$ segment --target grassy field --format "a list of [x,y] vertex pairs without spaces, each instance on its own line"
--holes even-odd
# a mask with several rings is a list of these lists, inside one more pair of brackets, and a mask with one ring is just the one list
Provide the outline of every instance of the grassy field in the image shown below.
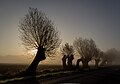
[[[42,80],[42,79],[45,79],[48,78],[49,79],[49,77],[53,77],[54,78],[58,77],[58,79],[65,76],[68,77],[68,75],[72,77],[73,75],[78,75],[78,74],[81,75],[80,78],[78,78],[77,80],[81,80],[81,78],[84,78],[84,82],[86,80],[86,78],[88,78],[91,79],[91,81],[93,82],[92,80],[93,80],[93,78],[95,78],[98,77],[98,79],[102,79],[103,77],[105,79],[108,78],[107,80],[109,81],[109,78],[114,78],[115,80],[111,79],[112,81],[116,81],[117,80],[117,82],[119,82],[118,78],[119,79],[119,76],[120,76],[120,65],[108,66],[108,67],[99,67],[99,68],[94,68],[94,67],[88,69],[80,69],[78,70],[78,69],[70,70],[70,71],[69,70],[68,71],[67,70],[64,70],[62,69],[62,65],[39,65],[37,69],[37,74],[35,78],[35,80],[40,80],[40,79]],[[26,69],[28,67],[28,65],[24,65],[24,64],[0,64],[0,83],[11,83],[11,82],[15,82],[15,84],[19,83],[20,81],[23,81],[23,84],[26,84],[25,81],[28,82],[30,81],[34,82],[34,80],[32,76],[21,76],[20,74],[22,74]],[[98,81],[97,79],[94,79],[94,81]],[[50,81],[52,78],[50,80],[45,80],[45,81]],[[120,84],[120,83],[117,83],[117,84]],[[73,80],[75,82],[74,80],[76,80],[76,79]],[[83,77],[83,75],[85,76]],[[85,79],[84,77],[86,77]],[[71,81],[71,79],[69,81]],[[74,74],[72,75],[72,74]],[[41,78],[43,78],[41,79]],[[32,80],[33,79],[33,81]]]
[[[11,78],[22,72],[26,70],[28,66],[26,63],[26,65],[24,64],[2,64],[1,62],[0,67],[0,80],[4,79]],[[37,73],[39,73],[37,74],[50,72],[52,71],[56,71],[62,69],[62,66],[60,65],[39,65],[37,69]]]

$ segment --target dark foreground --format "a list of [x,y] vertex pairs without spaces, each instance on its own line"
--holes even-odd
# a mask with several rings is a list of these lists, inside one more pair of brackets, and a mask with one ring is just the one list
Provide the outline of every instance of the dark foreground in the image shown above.
[[[23,75],[21,73],[25,71],[29,65],[25,64],[9,64],[5,63],[7,64],[3,63],[0,63],[0,80],[3,80],[12,78],[19,77],[16,75],[20,75],[18,74]],[[39,65],[37,69],[37,74],[40,74],[53,71],[54,70],[58,70],[62,69],[62,65]]]
[[60,76],[61,75],[57,76],[51,76],[50,78],[50,76],[47,78],[33,78],[25,80],[16,81],[8,82],[8,84],[120,84],[120,66],[113,66],[111,67],[107,67],[98,69],[86,70],[81,70],[73,71],[73,72],[69,74],[65,74]]

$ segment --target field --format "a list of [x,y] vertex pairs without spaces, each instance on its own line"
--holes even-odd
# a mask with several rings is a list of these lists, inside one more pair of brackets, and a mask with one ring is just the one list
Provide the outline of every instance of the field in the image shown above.
[[[100,84],[107,84],[105,83],[114,84],[120,84],[120,77],[119,79],[120,75],[120,65],[104,67],[94,68],[93,67],[89,69],[84,69],[68,71],[62,71],[62,65],[39,65],[37,69],[37,74],[38,74],[35,79],[32,77],[32,79],[30,78],[25,77],[21,77],[21,75],[19,74],[21,74],[25,71],[28,66],[29,65],[19,64],[0,64],[0,83],[8,83],[6,82],[18,84],[22,82],[22,84],[31,83],[33,83],[37,81],[38,83],[38,84],[42,82],[42,83],[46,84],[47,83],[54,84],[62,82],[70,83],[74,83],[89,84],[98,84],[100,82],[101,82]],[[89,79],[87,82],[86,79]],[[41,78],[42,76],[42,80]],[[6,79],[8,80],[5,80]],[[54,83],[51,83],[52,82]]]
[[[27,64],[0,64],[0,80],[4,79],[11,78],[22,72],[26,70],[28,66]],[[39,65],[37,69],[37,73],[44,73],[48,72],[62,69],[62,66],[60,65]]]

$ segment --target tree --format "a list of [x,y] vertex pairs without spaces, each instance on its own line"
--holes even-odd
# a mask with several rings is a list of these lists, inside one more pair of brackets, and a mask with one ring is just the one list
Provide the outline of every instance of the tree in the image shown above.
[[93,58],[95,61],[95,67],[98,67],[100,62],[102,58],[104,53],[99,49],[96,50],[96,54]]
[[94,40],[90,39],[77,38],[74,42],[75,43],[73,43],[75,48],[81,57],[81,58],[77,60],[77,65],[75,66],[79,67],[79,63],[81,60],[83,67],[84,68],[88,68],[89,66],[88,67],[89,60],[90,62],[92,58],[96,55],[97,55],[96,50],[97,52],[97,48],[95,43]]
[[29,8],[28,13],[29,14],[26,14],[24,18],[21,19],[19,27],[20,34],[20,38],[22,42],[23,45],[25,45],[26,49],[32,50],[33,49],[37,49],[37,52],[35,57],[33,61],[30,65],[26,71],[26,73],[32,75],[32,74],[36,74],[36,69],[40,61],[45,60],[46,58],[46,56],[51,56],[55,53],[56,49],[57,48],[58,48],[61,42],[61,39],[59,37],[59,33],[57,29],[55,27],[53,23],[42,11],[38,11],[38,9],[36,8]]
[[104,54],[102,58],[101,66],[109,65],[113,65],[112,64],[117,57],[119,52],[120,51],[118,51],[114,48],[110,48],[112,49],[108,49],[105,53],[104,51]]
[[66,55],[63,55],[62,60],[63,65],[63,69],[67,69],[66,61],[67,57]]
[[[72,46],[67,43],[62,47],[61,51],[63,55],[63,57],[62,59],[63,63],[64,64],[65,64],[67,63],[65,62],[67,61],[63,61],[63,59],[64,58],[69,60],[67,62],[68,65],[68,68],[71,69],[72,67],[72,62],[74,58],[73,54],[74,52],[73,46]],[[65,66],[63,65],[63,67]]]

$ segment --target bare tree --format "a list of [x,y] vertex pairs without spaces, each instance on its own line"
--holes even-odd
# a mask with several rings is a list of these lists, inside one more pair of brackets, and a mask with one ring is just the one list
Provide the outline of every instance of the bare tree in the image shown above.
[[40,61],[45,60],[46,58],[46,56],[53,56],[51,55],[55,52],[56,48],[58,48],[61,42],[61,41],[59,37],[59,33],[57,29],[55,27],[53,23],[42,11],[38,11],[38,9],[36,8],[29,8],[28,13],[29,14],[26,14],[24,18],[21,19],[19,27],[20,34],[20,38],[22,41],[23,45],[25,45],[26,49],[36,49],[38,50],[36,55],[33,61],[30,65],[27,70],[26,69],[27,74],[34,74],[36,73],[36,69]]
[[100,62],[102,58],[104,53],[99,49],[96,49],[96,54],[93,58],[94,61],[95,59],[95,67],[98,67]]
[[118,51],[114,48],[110,48],[112,49],[108,49],[105,53],[104,51],[104,54],[102,58],[101,66],[112,65],[112,64],[115,60],[117,57],[119,51]]
[[89,66],[88,65],[89,61],[93,60],[92,59],[97,53],[96,54],[97,48],[95,43],[92,39],[88,39],[78,38],[74,41],[74,46],[75,48],[78,52],[81,57],[81,58],[77,60],[77,67],[79,67],[79,62],[81,61],[84,68],[88,68]]
[[[67,43],[62,47],[61,51],[63,55],[63,56],[62,61],[63,59],[63,58],[68,59],[67,64],[68,64],[68,68],[71,69],[72,67],[72,62],[74,58],[73,54],[74,52],[73,46],[72,46]],[[64,60],[63,64],[65,64],[67,62],[65,61]],[[65,56],[66,56],[66,57],[65,58]],[[63,65],[63,67],[64,67],[64,66]],[[64,62],[65,62],[65,63],[64,63]]]
[[67,56],[65,55],[63,55],[62,60],[63,65],[63,69],[67,69],[66,60],[67,60]]

